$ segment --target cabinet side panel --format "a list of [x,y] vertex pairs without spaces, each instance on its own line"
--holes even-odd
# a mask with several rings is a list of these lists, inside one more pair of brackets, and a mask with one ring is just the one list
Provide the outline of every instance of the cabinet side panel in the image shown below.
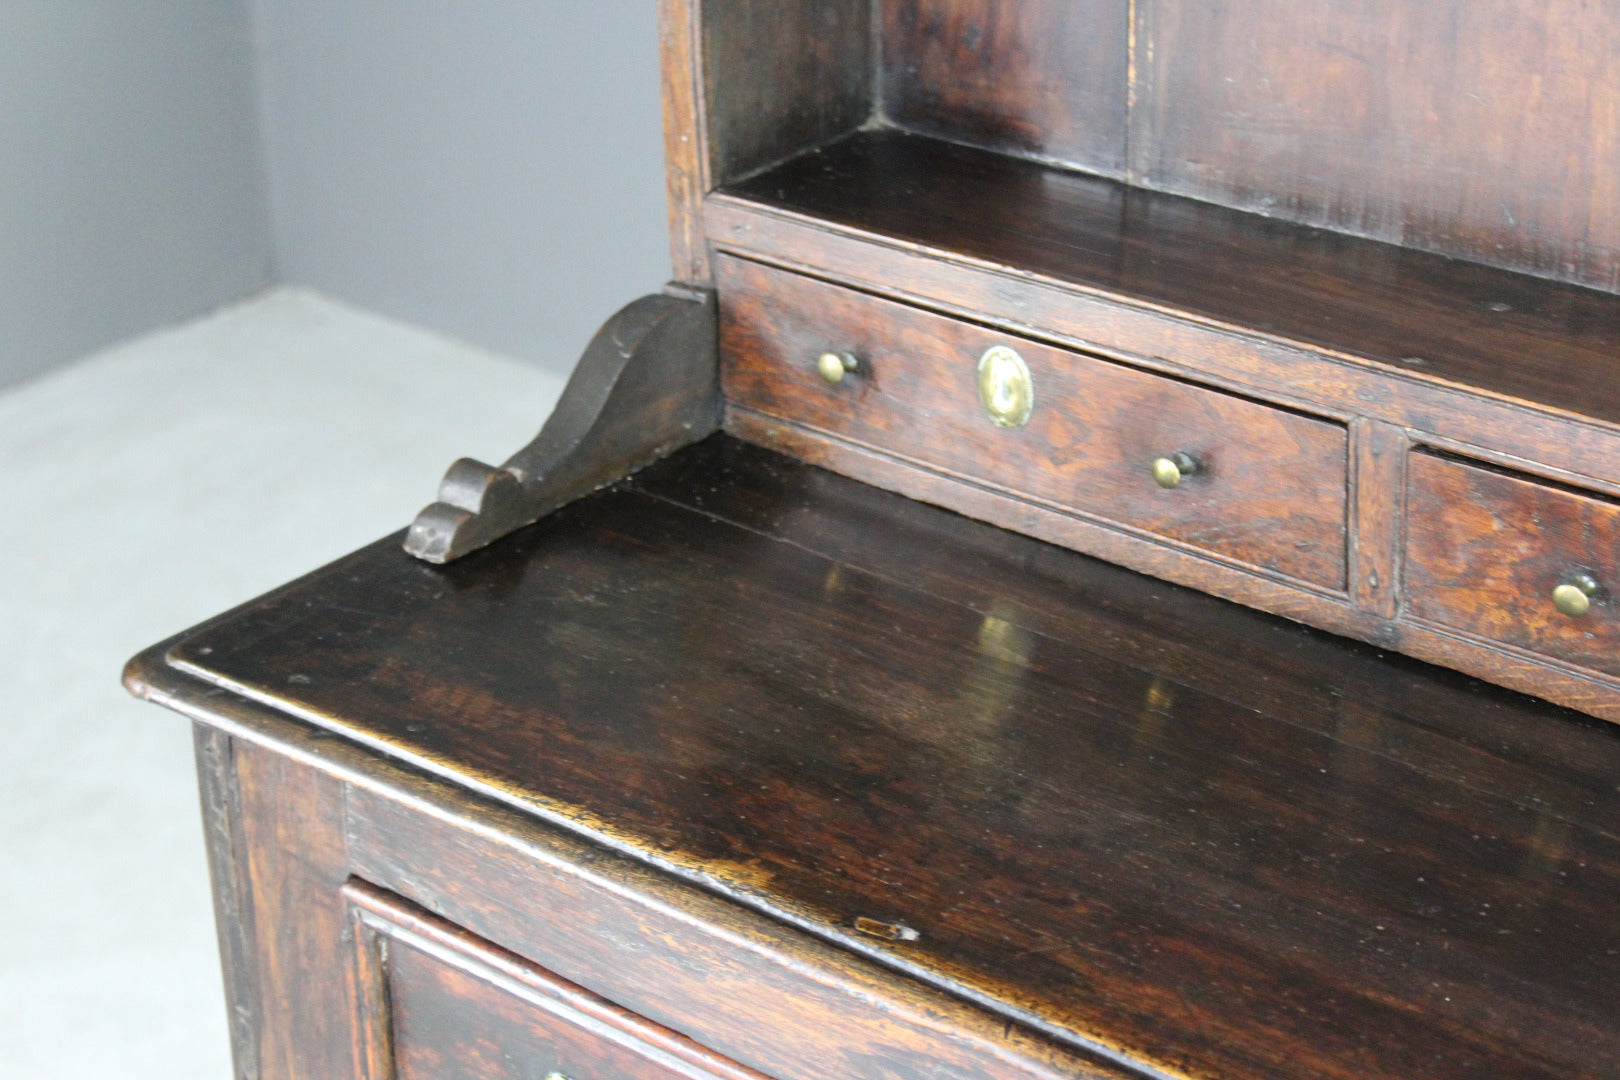
[[339,890],[347,876],[343,785],[331,777],[268,750],[237,741],[234,748],[235,772],[241,808],[246,877],[254,919],[253,958],[259,1003],[258,1060],[261,1080],[328,1080],[355,1075],[356,1021],[360,1014],[355,987],[348,915]]
[[193,731],[203,826],[211,873],[215,918],[222,964],[230,1040],[236,1080],[257,1080],[261,1076],[257,1036],[261,1021],[255,946],[255,923],[243,837],[242,807],[235,771],[235,742],[228,735],[198,722]]
[[1219,4],[1138,0],[1134,60],[1141,81],[1131,120],[1131,179],[1138,183],[1262,213],[1610,290],[1620,287],[1620,101],[1620,0],[1553,0],[1529,5],[1515,0],[1342,0],[1241,0]]
[[861,126],[872,113],[872,21],[870,0],[820,0],[810,3],[775,0],[704,0],[701,5],[701,36],[711,172],[715,183],[727,182]]
[[670,231],[672,273],[675,280],[698,285],[706,283],[709,275],[702,217],[702,201],[711,188],[701,80],[701,44],[698,31],[698,0],[659,0],[659,24],[667,197]]
[[956,141],[1061,163],[1112,176],[1123,175],[1126,148],[1130,0],[886,0],[882,3],[882,69],[879,89],[884,114],[897,125]]

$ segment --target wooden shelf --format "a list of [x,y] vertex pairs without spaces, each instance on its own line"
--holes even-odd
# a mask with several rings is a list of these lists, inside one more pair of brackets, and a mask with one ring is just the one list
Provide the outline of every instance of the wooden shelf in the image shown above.
[[[1620,728],[961,518],[724,438],[714,438],[446,568],[412,560],[392,537],[199,631],[138,669],[138,678],[204,715],[247,697],[590,837],[1042,1031],[1073,1048],[1179,1076],[1354,1078],[1607,1075],[1620,1050],[1611,991],[1620,975],[1614,900],[1620,879]],[[882,941],[852,928],[860,916],[917,930],[916,941]]]
[[853,230],[940,257],[1049,281],[1330,353],[1423,381],[1441,383],[1611,426],[1620,425],[1620,296],[1286,222],[896,130],[870,130],[837,140],[721,190],[718,203],[757,206],[811,223]]

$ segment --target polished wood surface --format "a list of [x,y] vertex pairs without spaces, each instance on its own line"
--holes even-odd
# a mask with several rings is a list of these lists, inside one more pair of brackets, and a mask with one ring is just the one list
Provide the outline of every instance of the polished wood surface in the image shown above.
[[342,890],[352,914],[362,979],[373,985],[366,1016],[374,1044],[375,1080],[493,1080],[504,1077],[613,1077],[627,1080],[765,1080],[763,1075],[716,1055],[691,1040],[647,1020],[431,914],[396,895],[361,882],[349,882]]
[[[185,641],[168,654],[174,671],[268,703],[589,835],[1082,1046],[1098,1045],[1177,1074],[1232,1077],[1617,1076],[1620,1029],[1612,988],[1619,976],[1620,730],[1445,672],[1327,637],[722,440],[709,441],[458,564],[432,569],[382,543]],[[853,929],[859,917],[915,929],[916,941],[884,941]]]
[[[973,264],[1031,274],[1261,335],[1316,346],[1367,361],[1409,379],[1458,385],[1612,425],[1620,424],[1620,297],[1247,214],[914,135],[883,131],[860,133],[721,191],[747,202]],[[1025,315],[958,289],[962,307],[1005,318]],[[910,288],[908,276],[894,275],[888,282],[896,289]],[[1404,392],[1393,384],[1380,391],[1385,397]]]
[[[239,1075],[275,1080],[385,1076],[393,1035],[376,960],[387,960],[343,914],[390,894],[393,923],[404,905],[426,909],[465,947],[473,936],[521,958],[525,967],[567,972],[569,980],[612,1003],[781,1080],[870,1075],[914,1080],[1126,1080],[1131,1071],[871,961],[858,947],[838,946],[736,901],[469,790],[468,780],[435,779],[408,762],[381,755],[275,707],[181,672],[166,661],[162,644],[131,661],[126,680],[134,692],[197,719],[205,739],[223,749],[203,766],[220,782],[205,784],[205,820],[226,817],[244,824],[227,843],[209,846],[216,876],[242,880],[229,924],[252,929],[265,921],[294,919],[307,906],[301,926],[265,926],[247,963],[229,968],[232,983],[246,988]],[[286,798],[236,798],[250,774],[268,774],[268,762]],[[317,837],[319,855],[299,857],[305,836]],[[524,1080],[535,1080],[516,1060],[510,1066]],[[284,1040],[302,1028],[306,1044]],[[293,1053],[260,1053],[274,1043]]]
[[[1338,591],[1346,585],[1347,430],[1336,424],[1024,339],[723,255],[715,268],[720,296],[722,386],[727,402],[868,446],[1065,510],[1095,516],[1268,572]],[[986,415],[976,382],[979,359],[992,346],[1012,347],[1029,366],[1036,402],[1027,424],[1001,429]],[[1195,457],[1199,471],[1171,491],[1155,483],[1151,463],[1179,451]],[[820,378],[814,362],[823,352],[848,350],[858,357],[858,368],[835,386]]]
[[1130,178],[1144,186],[1549,277],[1620,292],[1620,65],[1620,3],[1615,0],[1370,0],[1242,0],[1219,4],[1137,0]]
[[900,127],[975,145],[1054,161],[1104,175],[1121,176],[1125,170],[1127,106],[1129,7],[1127,0],[1067,0],[1061,3],[1006,2],[1002,0],[891,0],[879,3],[882,69],[877,81],[882,117]]
[[[1620,728],[1041,543],[1034,536],[1620,720],[1612,587],[1620,570],[1620,251],[1615,66],[1620,0],[1180,3],[1156,0],[660,0],[672,266],[688,300],[718,282],[727,327],[725,429],[799,456],[799,463],[719,436],[566,506],[648,457],[602,451],[646,441],[634,414],[544,463],[542,482],[583,475],[545,520],[444,567],[407,559],[392,537],[132,661],[130,688],[193,717],[237,1073],[258,1080],[629,1075],[792,1080],[1377,1080],[1620,1076]],[[1028,427],[998,432],[978,413],[971,361],[990,343],[1014,345],[1035,370],[1037,409]],[[457,467],[444,505],[499,516],[529,472]],[[1604,581],[1582,623],[1550,614],[1550,586],[1578,569]],[[1208,465],[1173,493],[1150,488],[1148,461],[1179,449]],[[863,354],[840,386],[817,381],[813,357],[827,347]],[[677,350],[715,408],[713,347]],[[919,504],[805,464],[812,461],[937,505]],[[637,368],[652,399],[675,368]]]
[[[1620,504],[1481,466],[1420,453],[1410,463],[1406,594],[1414,616],[1614,675],[1620,675],[1620,614],[1611,591],[1620,585]],[[1560,613],[1553,604],[1552,591],[1576,574],[1590,575],[1600,586],[1588,612],[1576,618]]]

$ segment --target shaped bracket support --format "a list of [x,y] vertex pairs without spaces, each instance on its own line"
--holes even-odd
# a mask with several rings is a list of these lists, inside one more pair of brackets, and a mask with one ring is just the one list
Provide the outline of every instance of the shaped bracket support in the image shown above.
[[586,348],[554,411],[535,438],[498,468],[472,459],[460,459],[447,470],[436,501],[422,510],[409,529],[403,546],[411,555],[432,563],[448,563],[545,516],[556,509],[716,431],[722,420],[717,368],[716,305],[713,293],[672,284],[664,292],[635,299],[606,322]]

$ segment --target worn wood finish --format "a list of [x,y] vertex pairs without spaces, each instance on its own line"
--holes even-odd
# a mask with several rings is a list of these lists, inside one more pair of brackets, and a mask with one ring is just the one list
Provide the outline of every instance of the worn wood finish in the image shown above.
[[[722,382],[727,401],[1065,510],[1096,517],[1329,589],[1345,587],[1347,440],[1345,427],[1033,342],[737,259],[723,256],[715,267],[723,302],[721,324]],[[1028,364],[1035,388],[1035,406],[1026,426],[1001,429],[985,415],[977,387],[978,358],[991,346],[1012,346]],[[1194,455],[1200,470],[1171,491],[1153,481],[1152,461],[1179,451]],[[852,350],[860,367],[835,386],[816,372],[816,357],[827,351]]]
[[[1422,452],[1413,456],[1409,468],[1406,580],[1407,604],[1416,617],[1620,677],[1620,608],[1616,607],[1613,590],[1620,585],[1620,503]],[[1553,607],[1551,592],[1574,573],[1590,574],[1602,587],[1586,615],[1572,619]]]
[[1107,175],[1122,176],[1125,169],[1130,0],[1069,0],[1063,3],[1008,3],[1003,0],[889,0],[881,3],[882,64],[879,74],[880,108],[885,119],[904,128],[996,150],[1040,158]]
[[1076,1078],[1122,1080],[1134,1074],[1007,1020],[1005,1002],[997,1015],[870,962],[859,946],[839,948],[742,903],[647,866],[648,852],[632,858],[542,823],[532,809],[520,813],[467,791],[476,778],[441,781],[290,716],[282,710],[182,673],[165,661],[167,646],[153,649],[132,663],[128,680],[137,692],[308,767],[319,768],[345,785],[350,873],[425,905],[460,926],[555,970],[563,970],[591,990],[785,1080],[821,1080],[829,1074],[984,1080]]
[[[1420,617],[1404,618],[1400,601],[1404,447],[1410,439],[1591,492],[1596,497],[1620,495],[1620,298],[1153,194],[915,135],[867,131],[710,197],[705,215],[718,250],[931,307],[962,320],[960,334],[983,323],[1344,422],[1355,434],[1348,495],[1351,578],[1346,579],[1341,542],[1331,587],[1348,598],[1281,591],[1062,516],[1077,500],[964,467],[963,461],[1003,463],[949,422],[948,393],[892,420],[872,403],[888,401],[887,391],[831,397],[810,378],[767,400],[728,372],[728,431],[874,483],[1340,633],[1347,633],[1619,720],[1620,691],[1609,668],[1561,664],[1552,654],[1519,651]],[[749,284],[762,322],[799,351],[835,308],[773,285]],[[1271,566],[1293,553],[1263,514],[1255,517],[1248,565]],[[1104,430],[1088,458],[1106,464],[1130,453],[1140,425]],[[1218,510],[1201,507],[1186,532],[1226,527]],[[759,369],[793,370],[786,356]],[[1329,579],[1296,573],[1296,579],[1322,586]],[[860,430],[870,417],[883,431]],[[1037,474],[1053,464],[1032,458]]]
[[[412,560],[393,537],[136,659],[131,688],[193,717],[238,1073],[242,1078],[591,1075],[796,1080],[1620,1078],[1620,728],[1085,557],[1035,536],[1620,720],[1620,368],[1618,0],[1177,4],[1158,0],[660,0],[673,285],[610,322],[543,433],[502,468],[459,462],[411,534]],[[972,368],[988,344],[1013,344],[1035,371],[1036,411],[1028,427],[998,431],[980,414]],[[726,428],[802,461],[706,434],[720,419],[710,278],[717,266],[727,329]],[[1552,615],[1544,593],[1575,569],[1605,583],[1584,622]],[[1147,463],[1178,449],[1204,466],[1174,493],[1151,487]],[[861,354],[855,373],[833,388],[811,366],[827,348]]]
[[801,151],[860,127],[872,114],[872,0],[819,0],[815,3],[784,3],[779,0],[701,0],[700,11],[711,173],[716,183],[734,180]]
[[385,1078],[440,1080],[533,1077],[557,1073],[567,1076],[612,1076],[635,1080],[763,1080],[763,1075],[720,1057],[687,1038],[652,1023],[384,891],[353,880],[342,888],[352,912],[361,951],[362,978],[378,983],[384,989],[377,1003],[386,1013],[378,1018],[389,1034],[385,1070],[363,1075]]
[[595,335],[537,436],[498,468],[473,459],[458,459],[442,479],[437,500],[420,511],[405,536],[404,547],[414,557],[437,563],[452,561],[488,544],[564,505],[716,430],[721,419],[716,356],[715,300],[711,292],[671,288],[639,299],[617,312]]
[[703,84],[701,23],[698,0],[659,0],[658,19],[660,46],[664,143],[672,279],[699,287],[708,285],[707,246],[702,217],[702,201],[712,187],[705,97]]
[[234,740],[215,728],[194,723],[194,744],[205,842],[207,847],[217,933],[223,972],[229,1036],[236,1080],[258,1080],[261,1076],[257,1035],[262,1026],[256,921],[247,869],[243,809],[236,771]]
[[[357,1045],[357,990],[351,979],[345,938],[349,920],[337,891],[348,873],[342,786],[327,775],[267,751],[235,741],[230,754],[239,799],[241,847],[231,852],[229,863],[213,867],[215,876],[237,876],[248,884],[248,894],[241,906],[251,910],[252,960],[240,972],[251,981],[256,1003],[251,1039],[238,1041],[237,1075],[267,1080],[326,1080],[353,1074],[353,1047]],[[234,995],[239,1006],[250,993],[240,988]]]
[[[1063,314],[1013,307],[1001,282],[952,272],[948,264],[1005,269],[1074,287],[1082,294],[1062,301],[1069,306],[1098,293],[1221,326],[1260,339],[1305,345],[1361,361],[1360,369],[1386,375],[1366,392],[1369,406],[1402,394],[1405,383],[1459,385],[1540,408],[1620,426],[1620,385],[1615,358],[1620,348],[1620,297],[1248,214],[903,133],[867,132],[804,155],[752,180],[722,189],[737,200],[859,233],[866,272],[897,291],[955,286],[946,300],[970,311],[1063,332]],[[921,247],[950,262],[917,274],[890,269],[871,238],[906,248]],[[757,250],[759,223],[733,220],[710,234],[717,245]],[[832,271],[832,257],[800,242],[783,256]],[[1277,375],[1256,381],[1278,387]]]
[[[1620,1029],[1610,989],[1620,975],[1613,897],[1620,886],[1620,731],[1434,669],[1392,658],[723,441],[705,444],[453,566],[432,569],[382,544],[176,648],[169,662],[225,690],[233,687],[550,818],[1072,1040],[1098,1041],[1144,1064],[1203,1077],[1616,1076]],[[416,835],[394,849],[409,889],[432,878],[476,910],[512,904],[511,889],[463,879],[490,859],[463,845],[426,850]],[[916,928],[917,941],[880,941],[850,929],[858,916]]]
[[1340,0],[1303,4],[1288,0],[1255,0],[1218,4],[1138,0],[1135,63],[1140,76],[1130,134],[1132,180],[1143,185],[1492,264],[1620,291],[1620,80],[1620,4],[1612,0],[1556,0],[1528,5],[1517,0]]
[[[1404,426],[1474,456],[1620,495],[1620,424],[1580,417],[1419,373],[1418,365],[1399,370],[1253,328],[1244,330],[1158,305],[977,260],[946,257],[936,250],[720,193],[706,201],[706,222],[717,247],[1018,332],[1246,393]],[[1594,380],[1587,395],[1567,386],[1560,393],[1570,401],[1602,399],[1611,380],[1595,351],[1584,369]],[[1348,322],[1386,319],[1369,308],[1344,313]],[[1557,358],[1562,347],[1552,338],[1541,341],[1541,354]],[[1557,364],[1550,361],[1545,372],[1548,387],[1556,380]]]
[[393,800],[357,793],[350,814],[357,873],[409,893],[456,922],[542,962],[617,1003],[778,1077],[811,1080],[835,1074],[991,1080],[1002,1078],[1124,1080],[1129,1070],[1007,1022],[1005,1002],[1000,1016],[962,1003],[725,900],[697,895],[653,873],[628,874],[600,849],[559,843],[519,817],[504,817],[497,833],[487,808],[456,822],[460,833]]
[[1355,475],[1351,489],[1354,506],[1353,592],[1358,607],[1388,619],[1395,617],[1399,609],[1401,535],[1404,507],[1404,472],[1409,444],[1408,434],[1392,425],[1362,418],[1351,423]]

